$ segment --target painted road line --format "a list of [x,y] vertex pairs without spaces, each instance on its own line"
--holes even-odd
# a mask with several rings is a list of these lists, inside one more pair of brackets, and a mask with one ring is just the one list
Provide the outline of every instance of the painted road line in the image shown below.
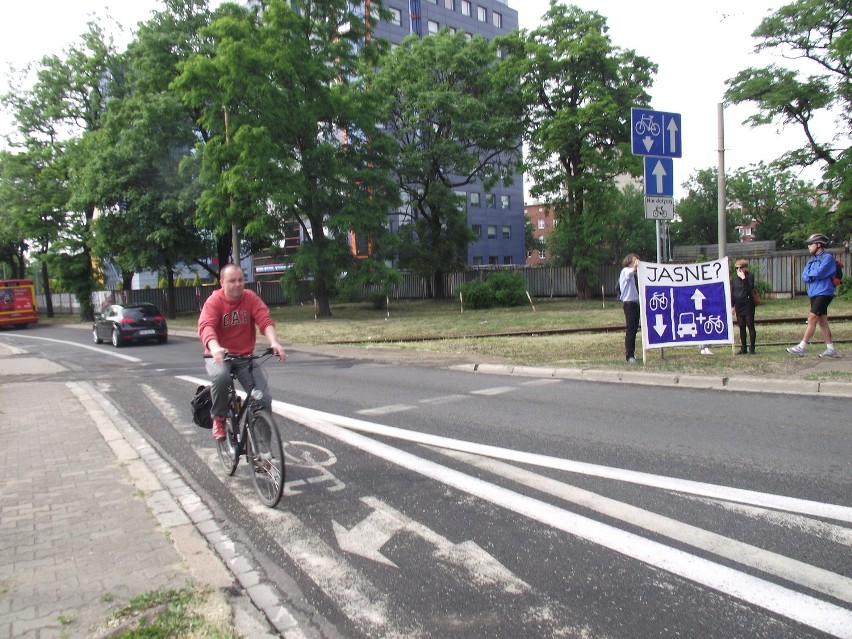
[[842,639],[852,639],[852,610],[813,597],[686,552],[571,512],[558,507],[487,482],[364,436],[342,426],[358,420],[273,401],[275,411],[316,431],[411,471],[549,526],[735,598]]
[[768,573],[852,604],[852,579],[758,547],[748,544],[615,500],[564,483],[493,459],[450,450],[431,448],[437,452],[558,498],[630,524]]

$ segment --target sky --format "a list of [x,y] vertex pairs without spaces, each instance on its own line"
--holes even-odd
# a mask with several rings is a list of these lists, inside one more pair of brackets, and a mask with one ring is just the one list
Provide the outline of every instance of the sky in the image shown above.
[[[701,3],[684,0],[576,0],[572,3],[586,10],[594,10],[607,18],[612,44],[623,49],[633,49],[659,66],[651,92],[653,110],[681,114],[683,156],[674,160],[675,198],[686,195],[681,184],[701,169],[719,166],[719,104],[724,100],[725,81],[747,67],[786,62],[776,55],[753,53],[756,42],[750,35],[764,17],[786,3],[775,0],[715,0]],[[78,41],[92,15],[110,16],[129,29],[163,6],[158,0],[29,0],[25,2],[7,2],[0,26],[0,69],[3,94],[8,90],[7,71],[10,64],[18,68],[52,53],[59,55],[70,45]],[[761,161],[769,162],[788,150],[804,145],[805,139],[800,128],[779,129],[774,124],[754,129],[741,124],[751,112],[748,106],[725,107],[723,119],[726,173]],[[521,28],[534,29],[549,6],[549,0],[508,0],[509,6],[518,11]],[[9,133],[13,127],[7,115],[0,113],[0,134]],[[115,41],[122,49],[131,35],[115,31]],[[823,139],[830,135],[832,123],[828,118],[822,123]],[[817,171],[800,176],[812,180],[818,179]]]

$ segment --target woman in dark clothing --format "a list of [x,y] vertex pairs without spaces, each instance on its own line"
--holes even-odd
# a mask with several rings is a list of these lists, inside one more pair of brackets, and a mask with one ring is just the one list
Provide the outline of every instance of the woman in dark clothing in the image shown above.
[[[754,323],[755,307],[752,297],[752,291],[755,287],[755,278],[748,270],[748,260],[740,259],[735,263],[736,271],[731,283],[731,298],[732,306],[735,311],[740,334],[741,348],[738,354],[755,353],[756,332]],[[749,339],[748,350],[746,344],[746,329],[748,329]]]

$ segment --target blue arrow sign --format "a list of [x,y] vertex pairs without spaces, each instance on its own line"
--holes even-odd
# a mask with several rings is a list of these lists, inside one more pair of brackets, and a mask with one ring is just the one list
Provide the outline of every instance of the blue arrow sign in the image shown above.
[[663,157],[669,158],[682,157],[681,138],[681,114],[655,111],[649,109],[631,108],[631,140],[632,154],[637,155]]
[[673,164],[673,160],[669,158],[649,157],[644,157],[645,195],[652,196],[665,196],[672,197],[674,189]]

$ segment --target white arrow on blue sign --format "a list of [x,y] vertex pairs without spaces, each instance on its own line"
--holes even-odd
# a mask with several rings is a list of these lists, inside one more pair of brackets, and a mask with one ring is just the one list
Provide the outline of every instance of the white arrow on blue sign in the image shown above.
[[637,155],[676,158],[682,157],[681,138],[681,114],[656,111],[633,107],[631,111],[631,138],[632,154]]
[[665,196],[672,197],[674,193],[673,160],[670,158],[644,157],[645,195],[652,196]]

